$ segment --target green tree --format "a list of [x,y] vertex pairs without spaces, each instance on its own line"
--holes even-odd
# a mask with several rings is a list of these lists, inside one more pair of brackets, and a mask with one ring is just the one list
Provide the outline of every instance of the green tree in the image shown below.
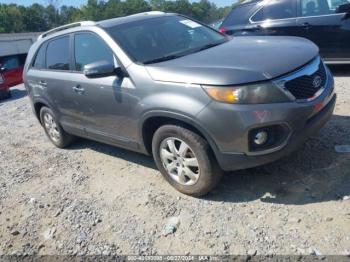
[[81,7],[82,15],[82,17],[87,20],[91,20],[98,21],[103,19],[104,17],[104,11],[105,3],[104,1],[94,0],[88,0],[87,4]]
[[23,9],[23,20],[24,26],[25,24],[24,30],[30,32],[39,32],[43,31],[48,30],[49,27],[45,18],[45,7],[41,5],[37,4],[33,4],[33,5]]
[[150,2],[148,2],[144,0],[126,0],[121,3],[124,5],[123,9],[125,13],[125,15],[131,15],[137,13],[151,11],[152,9],[149,3]]
[[65,5],[61,7],[59,12],[60,16],[60,24],[65,24],[75,22],[81,20],[82,17],[81,10],[77,8],[70,6],[65,6]]
[[[0,4],[0,33],[45,31],[60,25],[83,20],[92,20],[97,21],[111,18],[124,16],[147,11],[156,10],[167,12],[172,12],[185,15],[207,23],[223,18],[235,5],[219,8],[214,4],[208,0],[201,0],[198,2],[193,2],[190,0],[88,0],[87,3],[79,8],[68,6],[63,6],[59,7],[60,0],[46,0],[47,5],[45,6],[36,3],[28,7],[12,4]],[[238,0],[238,3],[243,0]]]
[[23,20],[23,16],[18,6],[14,4],[7,5],[3,4],[0,4],[0,28],[1,28],[3,32],[12,33],[24,31]]
[[126,13],[124,4],[120,1],[122,0],[108,0],[110,1],[106,2],[104,14],[104,18],[107,19],[124,16]]

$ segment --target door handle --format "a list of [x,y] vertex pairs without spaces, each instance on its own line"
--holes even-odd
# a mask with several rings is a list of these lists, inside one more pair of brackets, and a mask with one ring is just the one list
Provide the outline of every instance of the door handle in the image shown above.
[[77,86],[73,86],[72,88],[75,92],[79,94],[83,94],[85,90],[82,86],[81,88],[81,85],[75,85]]
[[47,82],[42,80],[38,82],[40,83],[39,84],[43,86],[47,86]]
[[305,22],[301,25],[307,29],[309,29],[311,26],[311,24],[307,22]]

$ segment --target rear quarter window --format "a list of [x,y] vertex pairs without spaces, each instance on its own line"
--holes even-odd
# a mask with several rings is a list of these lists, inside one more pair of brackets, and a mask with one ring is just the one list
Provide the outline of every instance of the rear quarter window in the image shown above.
[[38,50],[33,63],[32,67],[36,69],[44,69],[45,67],[45,58],[46,44],[43,44]]
[[251,15],[252,15],[255,10],[257,10],[257,4],[248,4],[244,5],[241,5],[234,8],[233,9],[228,15],[223,22],[221,26],[224,27],[235,26],[233,25],[247,24]]

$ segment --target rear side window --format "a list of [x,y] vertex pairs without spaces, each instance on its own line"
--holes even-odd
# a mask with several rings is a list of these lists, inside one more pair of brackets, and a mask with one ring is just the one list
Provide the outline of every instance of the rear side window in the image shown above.
[[57,70],[70,70],[70,66],[69,45],[69,36],[65,36],[54,40],[48,43],[48,45],[46,55],[46,64],[48,69]]
[[45,67],[45,58],[46,44],[45,44],[43,45],[42,45],[37,53],[36,57],[33,64],[33,67],[37,69],[44,69]]
[[225,19],[222,24],[221,26],[224,27],[232,26],[237,25],[246,24],[249,18],[256,9],[256,4],[247,4],[243,5],[240,5],[233,8],[233,9]]
[[271,19],[269,20],[281,19],[294,18],[296,17],[297,9],[296,7],[297,5],[295,0],[273,0],[271,1],[270,1],[264,6],[252,17],[252,21],[256,22]]
[[75,66],[76,71],[82,71],[85,65],[95,62],[102,61],[106,61],[110,63],[110,64],[114,64],[114,58],[113,54],[104,41],[98,37],[90,33],[80,33],[75,35],[75,42],[74,46],[75,58]]
[[338,12],[338,8],[342,5],[350,3],[350,0],[302,0],[300,1],[301,7],[301,15],[304,17],[313,16],[326,15],[336,13]]

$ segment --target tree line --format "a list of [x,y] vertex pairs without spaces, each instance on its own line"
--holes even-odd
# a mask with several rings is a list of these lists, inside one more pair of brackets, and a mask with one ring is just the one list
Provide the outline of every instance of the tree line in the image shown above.
[[159,11],[179,13],[201,21],[205,23],[209,23],[222,18],[231,10],[233,6],[219,7],[208,0],[201,0],[198,2],[191,2],[188,0],[99,0],[88,0],[86,4],[78,8],[73,6],[59,5],[59,0],[54,1],[50,0],[47,5],[42,5],[37,3],[27,6],[12,4],[0,4],[0,33],[35,32],[42,32],[61,25],[78,21],[87,20],[99,21],[100,20],[124,16],[142,12],[155,10]]

